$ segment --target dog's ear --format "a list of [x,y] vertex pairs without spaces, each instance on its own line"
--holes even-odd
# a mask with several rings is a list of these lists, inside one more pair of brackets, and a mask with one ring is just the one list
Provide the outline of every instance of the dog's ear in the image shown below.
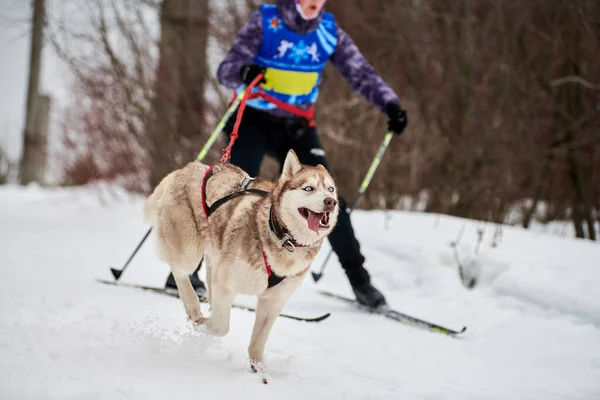
[[284,162],[281,178],[287,180],[291,180],[295,174],[296,174],[300,171],[302,167],[300,162],[295,152],[291,148],[288,153]]
[[327,173],[325,174],[330,174],[328,170],[321,164],[319,164],[315,167],[318,169],[322,172]]

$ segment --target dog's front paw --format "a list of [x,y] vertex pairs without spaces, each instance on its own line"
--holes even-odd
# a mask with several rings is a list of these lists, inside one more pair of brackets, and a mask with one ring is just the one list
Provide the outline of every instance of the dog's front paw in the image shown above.
[[264,384],[268,384],[268,379],[269,379],[266,366],[263,362],[254,360],[250,360],[250,368],[253,373],[258,373],[261,377]]

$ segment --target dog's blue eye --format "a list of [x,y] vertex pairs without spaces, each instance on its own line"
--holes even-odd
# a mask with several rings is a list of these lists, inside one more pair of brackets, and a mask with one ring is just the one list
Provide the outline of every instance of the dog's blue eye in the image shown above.
[[313,187],[309,186],[307,186],[303,188],[303,190],[309,192],[313,191]]
[[331,186],[328,190],[331,192],[334,192],[334,188],[332,187]]

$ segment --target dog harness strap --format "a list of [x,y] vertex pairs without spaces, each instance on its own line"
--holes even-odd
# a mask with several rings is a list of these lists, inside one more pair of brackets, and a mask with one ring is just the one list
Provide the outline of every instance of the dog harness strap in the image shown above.
[[294,106],[264,92],[260,86],[257,93],[252,93],[250,99],[259,97],[275,105],[280,109],[305,119],[307,120],[308,126],[313,127],[315,126],[315,106],[313,105],[308,109],[305,110]]
[[285,277],[281,277],[273,273],[271,268],[268,262],[265,251],[263,249],[262,253],[265,266],[268,276],[268,288],[275,286],[285,279]]
[[238,196],[243,195],[248,193],[255,194],[263,196],[267,196],[269,193],[263,190],[257,189],[248,188],[248,185],[256,179],[248,176],[245,177],[237,191],[234,192],[222,198],[215,201],[211,206],[207,206],[206,199],[206,184],[208,180],[213,174],[212,166],[206,172],[203,179],[202,184],[202,202],[203,208],[206,218],[213,214],[217,209],[228,201]]
[[241,195],[248,194],[257,194],[263,196],[269,195],[268,192],[262,190],[256,189],[248,189],[244,190],[239,190],[228,195],[214,202],[208,209],[208,216],[212,215],[217,209],[228,201],[232,199]]
[[267,259],[265,251],[263,249],[262,253],[265,266],[265,267],[267,271],[269,279],[272,275],[272,271]]
[[210,166],[205,173],[202,182],[202,186],[201,184],[202,190],[201,197],[203,209],[205,216],[208,220],[209,215],[210,215],[207,207],[206,200],[206,183],[209,178],[213,175],[213,168],[214,167]]
[[[313,105],[309,108],[305,110],[280,100],[264,92],[261,87],[258,87],[258,91],[249,95],[248,99],[261,98],[275,105],[280,109],[302,118],[306,120],[307,125],[310,127],[315,127],[315,105]],[[234,89],[233,94],[231,102],[233,102],[237,95],[236,91]]]

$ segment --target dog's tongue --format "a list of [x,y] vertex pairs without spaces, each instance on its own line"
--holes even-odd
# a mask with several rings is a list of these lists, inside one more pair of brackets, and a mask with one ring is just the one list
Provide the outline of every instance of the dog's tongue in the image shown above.
[[315,231],[318,235],[320,226],[320,222],[323,216],[323,214],[314,212],[309,210],[308,213],[308,225],[309,229]]

